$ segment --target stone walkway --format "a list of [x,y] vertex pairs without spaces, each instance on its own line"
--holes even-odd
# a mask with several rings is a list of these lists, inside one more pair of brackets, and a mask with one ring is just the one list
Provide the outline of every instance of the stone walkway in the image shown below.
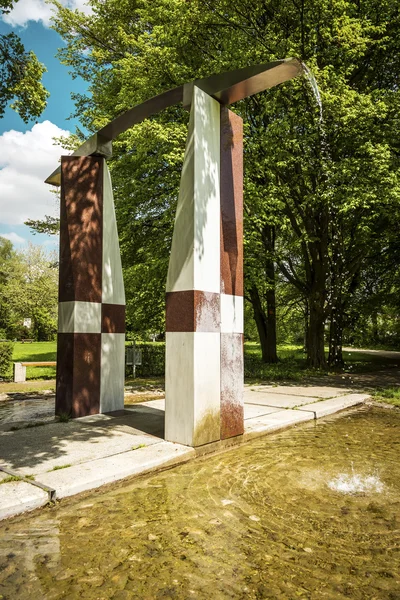
[[[47,412],[53,410],[51,400],[43,401],[38,412],[42,418],[37,426],[26,427],[27,423],[9,418],[3,425],[0,434],[0,465],[20,477],[34,477],[34,481],[11,481],[1,484],[10,475],[0,471],[0,518],[5,518],[46,504],[50,496],[60,498],[66,497],[129,477],[138,475],[182,463],[202,455],[235,445],[283,428],[322,417],[364,402],[369,396],[364,393],[355,393],[343,387],[315,386],[278,386],[259,385],[245,387],[245,432],[243,436],[222,442],[216,442],[196,449],[164,441],[164,398],[126,406],[124,411],[111,415],[99,415],[78,419],[64,423],[56,422]],[[52,490],[46,491],[33,483],[46,486]],[[34,412],[31,407],[25,416]]]

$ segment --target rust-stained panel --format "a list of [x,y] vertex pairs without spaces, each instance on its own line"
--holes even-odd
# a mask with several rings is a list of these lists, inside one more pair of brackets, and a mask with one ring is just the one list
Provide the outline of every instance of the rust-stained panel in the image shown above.
[[243,334],[233,333],[221,333],[221,431],[221,439],[225,439],[243,434],[244,430],[244,412],[243,389],[244,364],[243,359]]
[[221,157],[220,193],[221,209],[221,292],[226,294],[243,296],[243,122],[241,118],[225,107],[221,109],[221,135],[220,139]]
[[85,333],[58,333],[57,358],[56,393],[56,415],[66,414],[73,418],[81,417],[99,413],[100,403],[100,386],[101,364],[100,360],[101,350],[101,334]]
[[220,328],[220,295],[215,293],[195,290],[187,290],[189,291],[168,292],[166,295],[166,332],[219,332]]
[[62,157],[61,167],[62,175],[60,229],[60,260],[59,283],[59,302],[70,301],[101,302],[102,296],[102,245],[103,175],[103,157]]

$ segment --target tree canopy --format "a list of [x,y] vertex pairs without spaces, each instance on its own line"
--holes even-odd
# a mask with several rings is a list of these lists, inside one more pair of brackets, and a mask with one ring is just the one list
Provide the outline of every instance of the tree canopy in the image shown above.
[[[13,247],[11,242],[0,236],[0,332],[0,338],[6,337],[10,339],[26,337],[42,340],[53,339],[57,330],[58,263],[56,256],[52,253],[48,253],[40,246],[28,245],[25,250],[16,251]],[[31,326],[27,330],[24,324],[25,319],[31,319]]]
[[[46,70],[45,66],[39,62],[35,54],[31,51],[26,51],[19,37],[14,33],[0,34],[0,118],[2,118],[7,107],[11,101],[11,108],[17,112],[25,123],[41,115],[47,104],[48,93],[41,82],[42,75]],[[15,3],[15,0],[0,0],[0,11],[4,14],[9,12]]]
[[[368,306],[377,308],[376,292],[367,292],[366,279],[379,277],[387,283],[385,299],[393,308],[393,287],[398,277],[392,254],[399,216],[399,18],[399,0],[228,0],[90,0],[93,12],[89,17],[54,2],[59,9],[53,25],[67,43],[60,51],[60,60],[89,82],[90,96],[76,96],[76,114],[88,131],[95,131],[122,112],[156,94],[187,81],[231,69],[296,55],[309,66],[318,83],[323,105],[322,114],[307,77],[297,79],[235,104],[233,109],[245,119],[245,297],[251,305],[266,360],[275,360],[276,315],[288,314],[289,306],[304,324],[307,355],[310,366],[325,367],[324,343],[329,325],[330,364],[340,364],[343,333],[356,326],[354,307],[368,297],[371,301]],[[163,330],[163,306],[164,288],[188,117],[180,107],[173,107],[121,135],[113,146],[112,170],[124,267],[129,300],[128,321],[130,328]]]

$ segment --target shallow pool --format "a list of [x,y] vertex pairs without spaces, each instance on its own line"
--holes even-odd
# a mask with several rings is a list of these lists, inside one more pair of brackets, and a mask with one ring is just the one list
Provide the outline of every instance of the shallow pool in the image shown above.
[[0,599],[160,599],[270,599],[329,599],[352,598],[400,599],[400,411],[371,408],[365,408],[268,436],[240,448],[127,484],[121,483],[106,492],[102,490],[30,516],[23,516],[0,524]]

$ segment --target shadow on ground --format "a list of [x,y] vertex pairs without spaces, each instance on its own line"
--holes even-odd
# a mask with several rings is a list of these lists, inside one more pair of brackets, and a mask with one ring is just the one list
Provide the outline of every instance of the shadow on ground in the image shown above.
[[54,422],[39,426],[4,432],[0,433],[0,464],[6,464],[12,469],[36,470],[40,471],[43,464],[47,463],[50,467],[61,462],[57,459],[65,459],[65,462],[74,464],[120,453],[131,449],[136,445],[150,445],[158,442],[164,438],[164,411],[151,407],[141,407],[137,406],[121,412],[117,415],[98,415],[78,420],[72,420],[66,423]]

